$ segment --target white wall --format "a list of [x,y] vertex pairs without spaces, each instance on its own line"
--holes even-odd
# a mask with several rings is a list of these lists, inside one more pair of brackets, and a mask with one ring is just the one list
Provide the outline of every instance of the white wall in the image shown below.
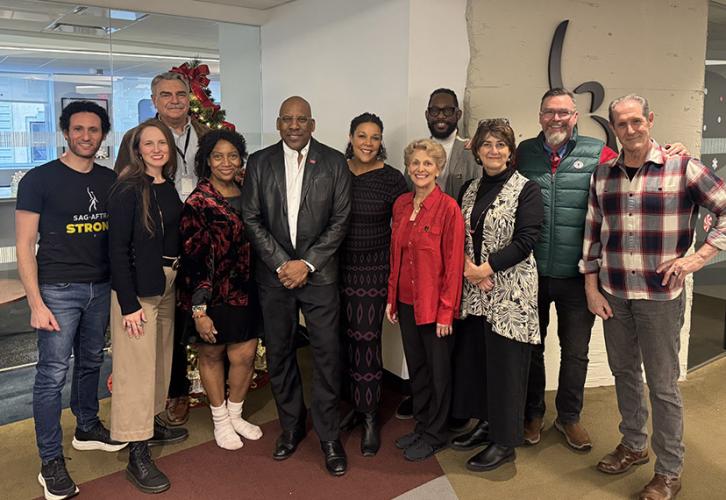
[[261,101],[262,97],[260,27],[223,23],[219,23],[219,44],[221,100],[227,113],[227,121],[235,124],[237,129],[246,139],[249,153],[253,152],[261,147],[262,113]]
[[430,136],[424,116],[430,94],[435,89],[445,87],[455,90],[463,110],[469,55],[469,46],[466,19],[466,0],[412,0],[409,7],[408,60],[408,140]]
[[408,30],[408,0],[375,0],[362,4],[355,1],[299,0],[271,10],[270,20],[262,27],[263,132],[265,144],[270,144],[280,139],[274,125],[281,101],[292,95],[301,95],[310,102],[316,122],[315,138],[341,150],[346,146],[350,119],[368,110],[381,116],[385,126],[384,135],[393,165],[400,166],[398,151],[402,149],[406,138]]

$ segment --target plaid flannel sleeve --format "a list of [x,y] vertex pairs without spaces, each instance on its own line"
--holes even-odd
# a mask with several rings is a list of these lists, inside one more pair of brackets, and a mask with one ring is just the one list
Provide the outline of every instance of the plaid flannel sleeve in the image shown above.
[[706,242],[720,250],[726,250],[726,185],[723,180],[718,177],[713,170],[705,166],[699,161],[691,159],[686,166],[687,188],[691,197],[695,203],[709,210],[716,216],[716,220],[707,235]]
[[597,169],[592,175],[591,180],[587,214],[585,224],[583,247],[583,256],[579,263],[579,269],[582,274],[587,274],[599,272],[602,247],[600,237],[602,222],[602,213],[598,201],[596,192],[597,178]]

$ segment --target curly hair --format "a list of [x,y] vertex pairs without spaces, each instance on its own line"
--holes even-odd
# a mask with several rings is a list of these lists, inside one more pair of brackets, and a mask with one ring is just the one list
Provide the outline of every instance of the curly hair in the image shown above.
[[[364,123],[373,123],[379,127],[382,135],[384,128],[383,123],[380,117],[372,113],[366,112],[355,117],[351,122],[350,127],[349,136],[353,136],[358,126]],[[377,160],[382,161],[387,158],[387,151],[382,141],[376,157]],[[346,159],[352,159],[354,155],[352,145],[349,139],[346,149],[345,154]]]
[[82,100],[72,102],[62,110],[59,120],[59,124],[62,131],[68,133],[70,126],[70,122],[72,115],[79,113],[86,112],[96,114],[99,118],[101,122],[101,127],[103,135],[107,135],[111,128],[110,120],[107,111],[102,107],[96,103],[91,101]]
[[195,156],[195,164],[194,168],[195,174],[199,179],[208,179],[211,174],[211,170],[208,160],[214,148],[221,139],[232,144],[236,149],[242,162],[240,166],[244,165],[248,155],[244,137],[238,133],[225,128],[215,129],[203,135],[199,140],[198,149]]
[[431,157],[442,172],[446,164],[447,155],[443,147],[437,142],[432,139],[425,138],[427,139],[417,139],[408,144],[404,150],[404,163],[407,169],[416,150],[419,150],[423,151]]

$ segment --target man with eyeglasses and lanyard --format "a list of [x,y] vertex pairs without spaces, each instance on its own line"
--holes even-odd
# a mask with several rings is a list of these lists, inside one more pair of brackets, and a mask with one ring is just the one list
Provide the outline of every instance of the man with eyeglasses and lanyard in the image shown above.
[[[552,88],[542,96],[538,119],[542,129],[538,136],[521,142],[516,153],[518,172],[540,184],[544,206],[544,224],[534,252],[537,263],[539,284],[538,305],[542,345],[533,346],[531,360],[525,414],[525,443],[531,445],[539,444],[544,423],[545,405],[544,399],[545,385],[544,350],[551,302],[556,306],[561,355],[557,395],[555,401],[557,412],[554,427],[563,434],[569,446],[577,451],[589,451],[592,447],[591,438],[580,422],[588,363],[588,354],[594,315],[588,310],[583,277],[577,268],[581,255],[591,176],[597,166],[617,157],[617,153],[598,139],[577,134],[577,114],[574,93],[562,88]],[[665,147],[671,155],[685,152],[685,148],[679,143]]]
[[[175,146],[177,153],[177,174],[175,180],[175,186],[183,202],[197,185],[197,179],[194,173],[194,163],[200,137],[211,130],[189,114],[190,104],[189,98],[190,90],[189,83],[183,75],[173,72],[165,72],[154,77],[151,83],[151,99],[157,111],[157,118],[169,127],[175,140]],[[174,426],[183,425],[189,419],[189,382],[187,378],[187,361],[186,346],[177,341],[181,336],[181,329],[185,324],[178,312],[175,324],[175,339],[172,364],[171,380],[166,411],[161,415],[167,424]],[[131,129],[124,135],[115,164],[116,171],[128,164],[130,157],[129,142],[134,129]]]

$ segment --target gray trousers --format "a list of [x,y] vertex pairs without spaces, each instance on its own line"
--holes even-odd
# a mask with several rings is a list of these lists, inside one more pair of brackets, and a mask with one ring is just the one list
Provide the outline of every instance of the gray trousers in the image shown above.
[[618,406],[622,418],[619,429],[623,437],[622,444],[631,450],[641,451],[647,448],[647,429],[648,409],[644,394],[641,362],[645,370],[653,416],[653,433],[651,446],[656,456],[655,473],[671,476],[681,476],[684,452],[683,437],[683,405],[677,381],[680,373],[679,361],[680,331],[683,324],[684,304],[684,295],[669,301],[641,300],[625,300],[603,292],[613,311],[613,317],[603,322],[608,360],[615,382]]

